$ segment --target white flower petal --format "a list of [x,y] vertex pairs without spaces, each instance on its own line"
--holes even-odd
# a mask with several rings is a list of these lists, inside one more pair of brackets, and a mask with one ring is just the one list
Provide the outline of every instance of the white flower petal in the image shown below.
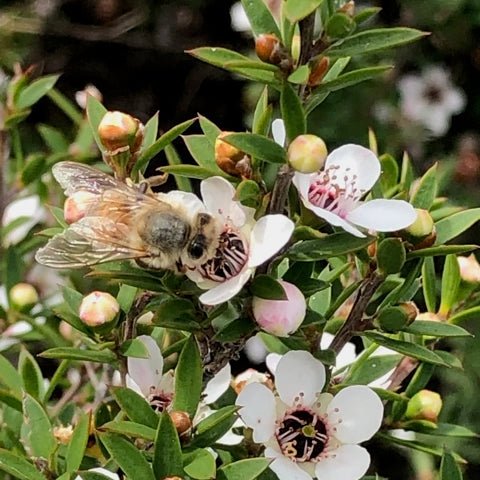
[[235,195],[235,189],[228,181],[223,178],[218,176],[214,176],[203,180],[200,187],[203,201],[208,211],[214,215],[220,217],[224,223],[231,222],[236,226],[242,226],[245,222],[246,216],[239,202],[232,201]]
[[161,379],[158,385],[158,389],[162,392],[163,392],[167,394],[174,394],[175,377],[175,373],[174,370],[170,370],[164,374]]
[[[101,474],[110,479],[115,480],[120,480],[118,475],[117,474],[103,468],[96,467],[98,468],[94,468],[87,470],[90,472],[95,472]],[[82,477],[78,474],[76,478],[75,476],[75,480],[82,480]]]
[[144,335],[137,337],[145,346],[149,353],[149,358],[140,358],[128,357],[128,372],[133,381],[139,386],[144,396],[148,396],[150,392],[150,388],[153,387],[157,388],[160,384],[162,378],[163,362],[163,358],[160,349],[155,341],[151,336]]
[[466,98],[462,91],[458,89],[454,88],[449,88],[444,94],[444,103],[447,110],[452,114],[456,114],[462,111],[466,104]]
[[299,192],[301,197],[306,200],[308,199],[308,193],[310,186],[311,180],[316,174],[303,174],[296,171],[293,177],[292,182]]
[[347,215],[347,220],[357,225],[367,229],[383,232],[387,232],[396,231],[408,227],[416,220],[417,214],[413,206],[407,202],[401,200],[375,199],[362,204],[357,207]]
[[256,336],[249,338],[246,343],[244,348],[244,352],[247,357],[251,362],[255,364],[259,364],[265,361],[268,351],[263,341],[260,336],[256,335]]
[[229,445],[231,446],[240,444],[244,439],[243,435],[239,435],[234,433],[230,430],[220,438],[215,442],[223,445]]
[[284,121],[281,119],[275,119],[272,123],[272,134],[274,141],[278,144],[283,147],[285,144],[286,133]]
[[227,301],[234,297],[242,288],[249,279],[253,272],[253,269],[246,268],[236,276],[214,287],[202,294],[199,298],[200,301],[206,305],[216,305]]
[[289,240],[294,230],[294,224],[286,215],[277,214],[275,215],[267,215],[259,219],[253,228],[250,238],[250,250],[248,263],[249,267],[256,267],[260,265],[277,253]]
[[207,383],[203,393],[205,394],[203,401],[208,404],[212,403],[219,399],[227,390],[230,384],[231,378],[231,368],[229,363],[228,363]]
[[273,392],[263,384],[257,383],[251,383],[243,388],[236,400],[236,405],[243,407],[239,410],[239,414],[247,426],[253,429],[253,440],[257,443],[265,443],[274,435],[276,426],[275,407],[275,398]]
[[28,322],[24,321],[17,321],[17,322],[7,328],[3,333],[3,337],[13,337],[22,335],[28,333],[32,331],[32,327]]
[[233,30],[239,32],[247,32],[251,31],[251,28],[249,20],[241,3],[242,2],[237,2],[232,5],[230,11],[231,21],[231,25]]
[[282,358],[277,365],[275,377],[275,385],[280,399],[289,406],[293,406],[297,402],[307,406],[313,403],[325,384],[326,375],[324,366],[321,362],[313,357],[309,352],[303,351],[288,351]]
[[365,192],[370,190],[378,179],[381,172],[380,162],[372,151],[359,145],[351,144],[346,144],[332,151],[328,156],[325,163],[325,170],[333,166],[337,167],[335,174],[338,179],[334,182],[332,179],[331,183],[336,184],[342,187],[345,186],[344,177],[346,176],[350,179],[354,176],[356,176],[355,184],[356,188]]
[[[270,465],[270,469],[276,474],[279,480],[312,480],[312,477],[298,466],[298,465],[286,457],[278,455]],[[267,452],[269,453],[273,452],[273,449],[266,449],[265,456],[268,457]]]
[[370,455],[366,449],[357,445],[342,445],[337,449],[333,450],[328,457],[323,459],[316,464],[315,473],[317,478],[323,480],[359,480],[367,471],[370,464]]
[[325,209],[312,205],[308,200],[306,202],[304,199],[304,205],[319,217],[323,219],[331,225],[341,227],[347,232],[351,234],[362,238],[366,236],[354,226],[347,221],[336,214],[329,211]]
[[282,355],[276,353],[272,353],[266,356],[266,363],[267,367],[271,373],[271,374],[275,376],[276,371],[278,364],[282,357]]
[[381,425],[384,410],[382,402],[376,393],[368,387],[359,385],[346,387],[337,394],[329,405],[327,410],[328,416],[328,422],[336,427],[335,436],[340,442],[352,444],[359,443],[369,439],[377,432]]
[[195,194],[188,192],[174,190],[164,194],[157,194],[160,198],[165,197],[168,201],[176,203],[182,206],[188,214],[192,218],[200,212],[205,212],[206,209],[204,204],[201,201]]

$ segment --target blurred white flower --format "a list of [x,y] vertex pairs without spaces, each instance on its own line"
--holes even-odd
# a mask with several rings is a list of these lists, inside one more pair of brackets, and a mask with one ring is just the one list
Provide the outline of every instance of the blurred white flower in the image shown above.
[[76,92],[75,95],[75,99],[78,105],[85,111],[87,104],[88,95],[90,95],[100,102],[102,102],[103,98],[102,93],[92,84],[87,84],[84,89]]
[[262,383],[251,383],[244,388],[237,398],[236,404],[240,406],[239,414],[247,426],[253,429],[253,441],[266,445],[264,455],[273,460],[270,466],[280,480],[309,480],[315,477],[322,480],[359,480],[366,472],[370,463],[370,456],[366,449],[357,444],[370,439],[380,427],[383,416],[383,405],[379,397],[368,387],[359,385],[346,387],[334,396],[328,393],[321,393],[326,381],[325,367],[307,351],[290,351],[281,358],[276,369],[275,378],[276,395]]
[[427,67],[420,75],[407,75],[401,78],[398,83],[398,88],[400,92],[400,107],[403,114],[407,119],[420,123],[429,130],[435,136],[443,136],[449,128],[451,117],[459,113],[464,109],[466,102],[464,93],[453,85],[448,71],[438,66]]
[[[36,195],[26,197],[15,200],[8,205],[5,209],[2,221],[3,227],[12,226],[11,230],[8,231],[4,238],[4,243],[6,246],[16,244],[25,238],[29,231],[38,223],[45,221],[47,217],[47,213],[40,201],[40,198]],[[11,225],[13,221],[15,224]]]
[[245,354],[251,363],[259,364],[265,361],[268,351],[263,341],[259,335],[255,335],[247,340],[245,344],[244,351]]
[[249,20],[243,7],[240,1],[233,4],[230,9],[231,25],[233,30],[239,32],[251,32],[251,26]]

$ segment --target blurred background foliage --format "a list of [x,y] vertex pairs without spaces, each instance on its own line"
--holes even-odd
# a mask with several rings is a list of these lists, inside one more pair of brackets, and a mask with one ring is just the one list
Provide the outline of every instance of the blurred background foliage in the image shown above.
[[[58,0],[4,1],[0,5],[0,66],[5,76],[11,76],[16,64],[26,67],[35,64],[34,76],[61,72],[57,88],[71,99],[88,84],[93,84],[103,94],[103,102],[108,109],[127,111],[144,122],[159,109],[159,128],[164,131],[200,112],[226,130],[241,131],[248,127],[253,106],[259,93],[256,87],[225,72],[195,60],[183,51],[203,45],[214,45],[251,52],[253,44],[249,31],[238,31],[238,25],[232,26],[230,11],[234,0]],[[480,96],[478,92],[480,77],[480,2],[476,0],[384,0],[373,2],[357,2],[356,7],[377,6],[383,8],[372,21],[380,25],[409,26],[432,32],[428,38],[388,54],[370,55],[367,64],[374,65],[390,61],[395,67],[378,80],[363,83],[330,96],[310,119],[309,130],[323,137],[330,148],[347,142],[368,144],[367,125],[376,131],[381,152],[386,151],[400,159],[404,149],[409,152],[420,174],[438,160],[442,176],[443,194],[450,196],[453,203],[476,207],[480,200]],[[417,122],[413,122],[402,114],[402,100],[398,86],[401,78],[410,74],[418,74],[433,66],[442,68],[466,99],[462,112],[450,118],[447,133],[434,135]],[[451,342],[449,346],[463,357],[464,371],[444,371],[435,379],[444,399],[441,421],[461,424],[480,433],[480,336],[479,319],[474,319],[465,327],[477,334],[476,338]],[[379,446],[375,460],[381,475],[392,480],[433,480],[430,461],[421,455],[411,458],[407,450],[385,451]],[[68,133],[71,124],[65,116],[48,98],[43,98],[35,107],[20,131],[27,154],[45,149],[35,126],[42,122]],[[459,449],[470,463],[464,477],[472,480],[480,478],[480,455],[478,441],[464,442]],[[469,231],[466,243],[477,243],[479,227]],[[179,141],[178,146],[187,163],[188,154]]]

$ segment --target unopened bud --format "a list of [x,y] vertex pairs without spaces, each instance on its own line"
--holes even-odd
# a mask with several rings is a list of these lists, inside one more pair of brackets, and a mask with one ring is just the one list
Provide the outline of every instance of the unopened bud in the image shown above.
[[103,325],[112,321],[115,319],[120,309],[118,302],[113,296],[105,292],[95,291],[84,297],[80,305],[79,314],[80,319],[87,325],[91,327],[95,327]]
[[413,245],[415,249],[426,248],[434,244],[436,237],[435,225],[433,219],[428,211],[423,209],[415,209],[417,213],[417,217],[415,222],[401,232],[401,236],[406,240]]
[[418,308],[414,302],[410,301],[408,302],[404,302],[398,305],[398,307],[402,309],[405,313],[407,316],[407,320],[408,324],[410,324],[415,321],[418,317],[420,313]]
[[62,426],[58,426],[53,428],[53,435],[58,442],[64,445],[68,445],[69,444],[73,434],[73,430],[72,425],[68,425],[67,427]]
[[311,62],[310,67],[310,74],[307,82],[309,87],[315,87],[319,85],[323,79],[328,70],[330,63],[330,61],[328,57],[323,56]]
[[252,304],[254,318],[261,328],[267,332],[280,337],[285,337],[296,331],[300,326],[305,318],[306,310],[306,303],[305,298],[301,291],[293,284],[283,281],[278,281],[284,289],[287,299],[285,300],[270,300],[254,297]]
[[121,148],[130,147],[135,143],[136,135],[140,128],[141,124],[139,120],[125,113],[117,111],[107,112],[102,119],[98,127],[98,133],[102,143],[108,151],[112,152]]
[[181,411],[173,411],[169,413],[169,414],[176,429],[179,436],[182,437],[188,436],[190,434],[192,427],[192,422],[187,412]]
[[467,282],[472,283],[480,283],[480,265],[476,258],[474,254],[467,257],[461,256],[457,257],[459,265],[461,279]]
[[215,160],[220,169],[226,173],[233,176],[245,178],[251,178],[252,173],[250,159],[246,154],[234,146],[229,144],[221,139],[235,132],[224,131],[217,136],[215,143]]
[[324,165],[328,152],[324,141],[319,137],[309,134],[305,134],[297,137],[290,144],[287,155],[288,161],[291,167],[297,171],[303,173],[312,173],[321,169]]
[[384,309],[380,311],[374,323],[381,329],[384,331],[394,333],[405,328],[408,324],[408,316],[406,312],[399,306],[391,306]]
[[64,207],[64,218],[66,223],[70,224],[74,223],[78,221],[85,216],[86,212],[91,206],[98,198],[98,196],[94,194],[87,191],[77,191],[72,195],[65,200]]
[[39,298],[38,294],[35,288],[31,285],[27,283],[18,283],[11,288],[10,293],[10,300],[13,307],[22,310],[29,309],[38,302]]
[[263,384],[273,391],[274,386],[272,381],[270,377],[266,374],[258,371],[252,368],[249,368],[237,376],[232,380],[231,385],[234,390],[238,395],[245,387],[251,383],[261,383]]
[[407,419],[424,420],[432,422],[437,422],[439,414],[442,408],[442,401],[441,397],[438,393],[427,390],[421,390],[410,399],[408,403],[405,415]]
[[355,14],[355,2],[352,0],[350,0],[341,6],[338,11],[342,13],[344,13],[351,17],[353,17]]
[[255,50],[258,58],[264,62],[269,63],[278,64],[278,55],[281,48],[281,43],[279,39],[276,35],[272,34],[261,34],[256,38],[255,45]]

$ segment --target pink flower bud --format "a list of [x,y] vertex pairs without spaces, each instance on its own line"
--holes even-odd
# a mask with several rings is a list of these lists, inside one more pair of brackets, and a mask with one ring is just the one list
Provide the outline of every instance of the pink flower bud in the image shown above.
[[294,285],[284,281],[278,282],[283,286],[288,300],[268,300],[254,297],[252,305],[254,317],[261,328],[267,332],[280,337],[285,337],[297,330],[305,318],[306,310],[306,303],[305,298],[301,291]]
[[105,292],[95,291],[83,298],[79,311],[79,317],[85,324],[91,327],[101,326],[106,323],[113,321],[119,312],[119,305],[116,299],[110,294]]
[[85,191],[78,191],[71,196],[67,198],[64,204],[64,215],[65,221],[69,224],[76,222],[83,218],[94,200],[97,196],[92,193]]
[[35,288],[31,285],[27,283],[18,283],[11,288],[10,293],[10,298],[12,306],[18,309],[22,310],[32,306],[37,303],[39,299],[38,294]]

